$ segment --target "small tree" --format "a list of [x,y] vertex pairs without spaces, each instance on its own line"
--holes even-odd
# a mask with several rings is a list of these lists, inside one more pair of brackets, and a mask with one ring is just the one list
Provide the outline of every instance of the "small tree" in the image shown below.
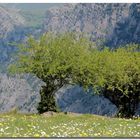
[[41,36],[39,40],[36,40],[32,37],[29,38],[26,44],[22,44],[18,45],[18,52],[16,56],[16,62],[10,66],[10,71],[16,73],[31,73],[35,75],[39,78],[46,83],[46,85],[42,87],[42,88],[40,92],[41,98],[41,102],[39,103],[38,110],[41,114],[42,113],[46,111],[57,111],[57,107],[56,106],[54,97],[54,93],[64,85],[67,84],[71,83],[71,84],[76,82],[78,81],[72,79],[76,79],[76,74],[75,76],[74,70],[77,70],[79,65],[83,66],[82,65],[82,61],[86,61],[84,59],[88,58],[88,53],[90,53],[89,49],[92,43],[86,39],[81,35],[77,35],[73,33],[60,34],[56,36],[50,33],[48,33],[42,36]]
[[[132,117],[134,114],[140,100],[140,58],[139,45],[131,44],[130,45],[124,46],[114,50],[110,50],[109,48],[105,48],[101,50],[93,49],[91,51],[89,62],[87,62],[84,67],[84,65],[80,66],[81,68],[82,69],[78,68],[82,71],[81,75],[75,79],[79,82],[83,81],[82,82],[82,84],[94,87],[94,91],[97,93],[103,94],[104,96],[110,100],[117,106],[119,110],[119,114],[123,117]],[[79,71],[75,71],[75,75],[76,75],[80,74]]]

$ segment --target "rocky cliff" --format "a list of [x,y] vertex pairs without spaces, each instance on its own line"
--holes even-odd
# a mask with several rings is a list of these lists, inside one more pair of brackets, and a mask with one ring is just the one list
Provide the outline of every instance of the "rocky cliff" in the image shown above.
[[112,33],[110,37],[110,40],[109,38],[107,44],[111,46],[116,46],[125,44],[134,43],[138,43],[139,45],[140,41],[140,4],[132,4],[129,9],[129,11],[128,16],[124,18],[118,22],[117,23],[114,28]]
[[44,29],[42,30],[46,31],[61,32],[72,31],[83,32],[89,34],[92,40],[97,42],[100,41],[108,40],[112,34],[115,27],[118,22],[127,17],[128,17],[129,13],[130,4],[68,4],[64,5],[64,8],[56,8],[51,9],[46,12],[46,17],[44,21]]
[[117,4],[68,4],[64,5],[64,8],[57,8],[49,9],[46,13],[46,17],[44,20],[44,26],[43,30],[46,31],[61,32],[74,31],[87,33],[90,36],[91,40],[95,41],[98,44],[105,45],[111,47],[113,47],[129,43],[140,43],[139,34],[140,36],[140,4],[119,4],[115,3]]
[[8,35],[8,33],[14,31],[17,26],[21,26],[23,25],[25,21],[24,20],[18,12],[18,11],[14,9],[10,9],[3,6],[0,6],[0,18],[1,16],[0,21],[0,26],[1,24],[0,29],[0,38],[3,39],[1,38],[6,38]]
[[[16,32],[16,27],[21,26],[24,24],[24,20],[18,13],[18,11],[9,9],[2,6],[0,6],[0,34],[0,60],[1,68],[2,66],[8,58],[9,57],[8,55],[9,53],[7,52],[13,51],[12,48],[10,48],[8,44],[10,40],[15,41],[14,33],[12,32]],[[16,37],[16,39],[17,41],[19,37]],[[14,35],[9,35],[12,33]]]
[[26,75],[26,79],[24,75],[24,77],[18,76],[19,75],[13,77],[9,76],[8,76],[5,74],[0,74],[0,112],[5,112],[13,110],[11,109],[16,109],[20,112],[25,113],[36,113],[38,112],[36,108],[37,108],[38,104],[38,103],[40,100],[40,96],[39,92],[42,84],[43,84],[40,80],[33,76],[30,76],[30,79],[27,79],[29,76]]

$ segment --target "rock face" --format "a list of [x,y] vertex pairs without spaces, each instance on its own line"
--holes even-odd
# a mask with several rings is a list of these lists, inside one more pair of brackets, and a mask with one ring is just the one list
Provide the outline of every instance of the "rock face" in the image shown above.
[[140,43],[139,37],[140,33],[140,4],[96,4],[92,3],[94,4],[68,4],[64,5],[64,7],[60,9],[60,8],[51,9],[46,12],[46,17],[44,20],[44,26],[43,30],[46,31],[61,32],[74,31],[87,33],[93,41],[100,45],[101,44],[111,47],[117,47],[117,46],[129,43]]
[[85,93],[83,89],[81,87],[77,86],[65,86],[56,93],[56,100],[57,104],[62,111],[65,112],[71,112],[87,114],[87,113],[91,114],[95,114],[107,116],[115,116],[117,114],[118,110],[116,106],[112,104],[109,100],[100,95],[93,95],[91,91],[91,93]]
[[14,30],[16,26],[20,26],[24,24],[25,21],[24,20],[18,12],[17,10],[13,9],[12,10],[4,7],[2,6],[0,6],[0,18],[1,16],[0,21],[0,26],[1,24],[0,31],[0,38],[6,38],[9,32],[13,31]]
[[39,91],[41,86],[40,83],[41,83],[39,79],[38,81],[37,78],[31,77],[30,78],[30,79],[34,81],[32,84],[28,83],[27,80],[23,79],[22,79],[18,76],[14,77],[10,77],[5,74],[0,74],[0,112],[6,112],[11,110],[14,108],[16,108],[19,112],[28,113],[37,113],[37,108],[36,110],[39,100],[40,102],[40,96]]
[[135,116],[140,116],[140,102],[138,105],[138,108],[136,109]]
[[63,32],[70,31],[74,31],[83,32],[89,34],[92,40],[97,42],[106,39],[110,38],[111,33],[112,35],[113,30],[117,23],[123,19],[128,16],[129,12],[129,8],[130,4],[67,4],[62,8],[51,9],[46,12],[46,17],[44,21],[44,31]]
[[110,37],[110,38],[107,43],[108,44],[112,46],[116,46],[125,44],[134,43],[138,43],[139,45],[140,41],[139,37],[140,35],[140,4],[132,4],[129,9],[129,13],[127,17],[126,17],[121,20],[116,24],[112,34]]
[[36,30],[32,28],[26,27],[25,20],[21,14],[20,15],[20,10],[12,9],[6,7],[2,5],[0,5],[0,40],[0,72],[6,72],[7,66],[11,63],[12,59],[12,55],[13,55],[17,48],[15,47],[16,46],[11,44],[16,43],[21,43],[26,40],[27,36],[29,36],[31,34],[35,35],[40,33],[40,29]]

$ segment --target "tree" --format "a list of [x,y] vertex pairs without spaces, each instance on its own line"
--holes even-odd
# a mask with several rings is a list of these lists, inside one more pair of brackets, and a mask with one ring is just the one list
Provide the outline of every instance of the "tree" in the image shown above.
[[29,38],[26,44],[21,44],[17,47],[19,48],[16,59],[16,63],[12,64],[10,68],[14,73],[31,73],[35,75],[47,84],[41,88],[40,92],[41,98],[38,109],[40,113],[47,111],[57,111],[54,97],[54,93],[64,85],[67,84],[77,84],[81,85],[85,89],[89,89],[89,87],[93,87],[94,92],[98,94],[102,94],[111,101],[118,107],[122,117],[132,117],[134,114],[138,104],[140,100],[140,58],[139,45],[132,44],[125,46],[112,50],[108,48],[102,48],[93,47],[93,43],[91,42],[82,35],[77,35],[73,33],[59,34],[55,35],[50,33],[48,33],[42,36],[41,36],[39,40],[36,40],[32,37]]
[[41,102],[39,103],[38,110],[41,114],[42,113],[46,111],[57,111],[57,107],[56,106],[54,97],[54,93],[64,85],[67,84],[71,84],[77,82],[76,78],[77,78],[74,72],[75,70],[79,70],[79,66],[81,67],[83,62],[88,58],[90,52],[89,49],[91,47],[92,43],[86,39],[83,35],[78,35],[78,36],[74,33],[70,33],[55,35],[51,33],[47,33],[47,34],[42,35],[39,40],[36,40],[32,37],[29,38],[26,44],[19,44],[18,47],[18,52],[16,56],[16,62],[10,66],[10,71],[14,73],[31,73],[35,75],[39,78],[46,83],[46,85],[42,87],[41,91],[40,92],[41,98]]
[[[89,64],[85,67],[83,67],[83,65],[81,70],[84,74],[80,75],[79,80],[84,79],[83,84],[90,86],[92,86],[95,92],[98,93],[102,94],[107,98],[113,102],[118,108],[119,110],[119,114],[123,117],[132,117],[134,114],[140,100],[140,55],[139,48],[140,46],[135,44],[129,44],[131,45],[124,46],[117,49],[111,50],[109,48],[105,48],[101,50],[96,49],[92,49],[92,52],[90,56],[90,60]],[[78,70],[76,74],[79,74]]]

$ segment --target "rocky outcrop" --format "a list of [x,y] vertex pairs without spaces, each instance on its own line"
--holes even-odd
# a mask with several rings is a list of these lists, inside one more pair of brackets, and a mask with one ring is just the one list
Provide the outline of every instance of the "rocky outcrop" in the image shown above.
[[[12,110],[13,108],[18,110],[19,112],[26,113],[37,113],[37,108],[36,110],[39,100],[40,102],[40,96],[39,91],[41,87],[41,82],[39,79],[30,76],[30,81],[29,79],[27,83],[27,81],[24,77],[24,79],[18,76],[12,77],[10,77],[5,74],[0,74],[0,112],[6,112]],[[26,77],[28,77],[27,75]]]
[[40,29],[36,29],[36,30],[31,27],[28,27],[27,28],[25,19],[24,19],[22,15],[21,17],[20,10],[17,10],[14,8],[11,9],[6,7],[1,4],[0,7],[0,42],[0,72],[5,72],[7,71],[7,67],[11,62],[13,58],[13,56],[17,49],[13,43],[19,43],[17,44],[24,42],[27,38],[27,36],[32,35],[40,35]]
[[132,4],[129,9],[129,13],[127,17],[124,18],[117,23],[116,24],[110,37],[107,41],[107,45],[109,45],[113,47],[116,46],[132,43],[136,43],[140,44],[140,38],[139,40],[140,32],[140,4]]
[[44,20],[44,26],[43,31],[64,32],[71,31],[84,32],[84,33],[89,35],[89,37],[99,45],[102,44],[111,47],[117,47],[117,46],[126,44],[131,43],[140,43],[139,35],[140,35],[140,4],[137,3],[133,4],[97,4],[91,3],[93,4],[67,4],[62,7],[64,8],[57,8],[49,9],[46,13],[46,17]]
[[9,32],[12,32],[15,28],[17,26],[21,26],[23,25],[25,21],[24,20],[18,12],[17,10],[13,9],[12,10],[7,8],[3,6],[0,6],[0,18],[1,16],[0,21],[0,26],[1,24],[0,29],[0,38],[6,38]]
[[61,8],[51,9],[46,12],[46,17],[44,21],[44,26],[43,30],[46,31],[60,32],[73,31],[82,32],[86,33],[90,36],[93,41],[100,42],[104,40],[104,39],[108,39],[112,33],[114,28],[118,22],[128,16],[129,12],[129,8],[130,4],[96,4],[92,3],[94,4],[67,4],[62,7],[64,8]]
[[93,92],[86,93],[81,87],[77,86],[65,86],[56,93],[56,100],[57,104],[61,111],[66,112],[71,112],[87,114],[95,114],[107,116],[114,116],[116,115],[118,111],[117,107],[113,104],[107,99],[105,98],[101,95],[94,95]]

